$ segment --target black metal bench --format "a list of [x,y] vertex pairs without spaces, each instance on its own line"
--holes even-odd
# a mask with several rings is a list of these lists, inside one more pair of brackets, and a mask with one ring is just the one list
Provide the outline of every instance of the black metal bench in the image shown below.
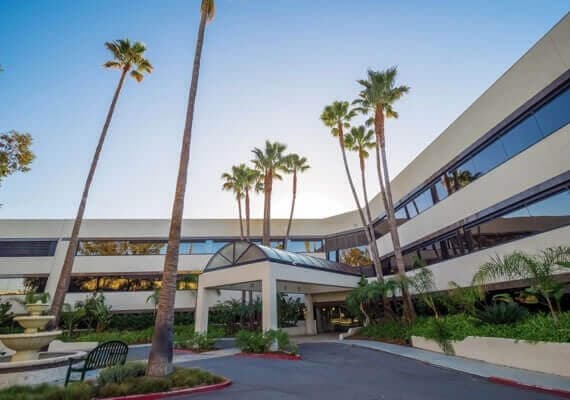
[[125,363],[128,353],[128,345],[121,341],[109,341],[99,345],[89,352],[80,366],[73,367],[73,363],[77,360],[70,360],[65,383],[66,387],[71,380],[72,373],[81,373],[81,378],[77,381],[83,381],[87,371],[110,367],[116,365],[121,365]]

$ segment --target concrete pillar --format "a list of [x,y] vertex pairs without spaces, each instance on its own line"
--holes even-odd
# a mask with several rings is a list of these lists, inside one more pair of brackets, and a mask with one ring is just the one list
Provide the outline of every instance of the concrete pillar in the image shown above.
[[308,294],[305,294],[305,300],[306,311],[305,315],[306,335],[317,335],[316,329],[316,325],[314,317],[314,312],[312,295]]
[[269,273],[269,276],[265,277],[262,282],[262,327],[263,331],[278,329],[277,300],[277,282]]
[[197,294],[195,312],[195,333],[207,333],[208,324],[209,302],[209,289],[198,287]]

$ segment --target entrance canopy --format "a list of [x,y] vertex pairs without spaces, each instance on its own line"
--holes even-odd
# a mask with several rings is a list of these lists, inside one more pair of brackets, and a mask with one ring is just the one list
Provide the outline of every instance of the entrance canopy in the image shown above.
[[304,295],[307,311],[307,334],[314,333],[314,323],[312,309],[312,294],[346,292],[356,287],[363,273],[367,276],[371,270],[363,271],[359,268],[318,258],[271,248],[245,241],[238,241],[227,244],[211,257],[199,279],[196,309],[196,332],[203,332],[207,331],[208,309],[216,303],[216,293],[220,290],[249,290],[261,292],[262,306],[262,325],[264,330],[277,329],[277,294],[281,292],[300,294]]
[[372,268],[366,267],[362,268],[354,267],[345,264],[329,261],[321,258],[290,252],[261,245],[245,241],[238,241],[227,244],[211,257],[203,272],[205,273],[209,271],[265,261],[305,268],[315,269],[330,272],[359,276],[372,276],[373,273]]

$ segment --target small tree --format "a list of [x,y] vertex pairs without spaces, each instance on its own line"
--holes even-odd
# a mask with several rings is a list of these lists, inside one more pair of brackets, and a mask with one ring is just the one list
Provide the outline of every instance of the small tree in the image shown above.
[[32,144],[32,136],[28,133],[21,133],[13,130],[8,132],[0,134],[0,184],[4,178],[17,172],[26,172],[30,170],[30,165],[35,157],[30,148]]
[[560,246],[546,249],[535,255],[530,255],[523,252],[515,252],[503,257],[497,256],[481,266],[473,279],[474,285],[484,285],[491,281],[506,279],[510,280],[521,279],[530,280],[530,287],[525,290],[528,294],[535,295],[543,299],[555,322],[558,322],[558,314],[560,310],[560,301],[564,292],[565,284],[557,280],[555,275],[562,267],[567,268],[570,260],[570,247]]
[[439,315],[434,298],[431,292],[433,292],[435,288],[434,276],[432,271],[425,267],[423,267],[410,278],[410,284],[416,293],[416,294],[421,300],[425,304],[432,310],[436,318],[439,319]]
[[363,277],[362,277],[357,288],[354,289],[347,295],[346,302],[348,308],[351,313],[363,316],[363,324],[365,327],[370,325],[371,321],[370,311],[369,309],[372,305],[381,303],[388,294],[388,285],[381,281],[375,281],[370,283]]

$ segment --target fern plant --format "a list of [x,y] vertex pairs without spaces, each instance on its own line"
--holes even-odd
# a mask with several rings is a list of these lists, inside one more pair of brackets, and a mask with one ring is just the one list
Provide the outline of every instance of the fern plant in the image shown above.
[[481,310],[477,309],[474,313],[474,317],[480,321],[491,324],[511,324],[520,321],[528,316],[528,311],[516,303],[510,303],[500,302],[486,306]]

